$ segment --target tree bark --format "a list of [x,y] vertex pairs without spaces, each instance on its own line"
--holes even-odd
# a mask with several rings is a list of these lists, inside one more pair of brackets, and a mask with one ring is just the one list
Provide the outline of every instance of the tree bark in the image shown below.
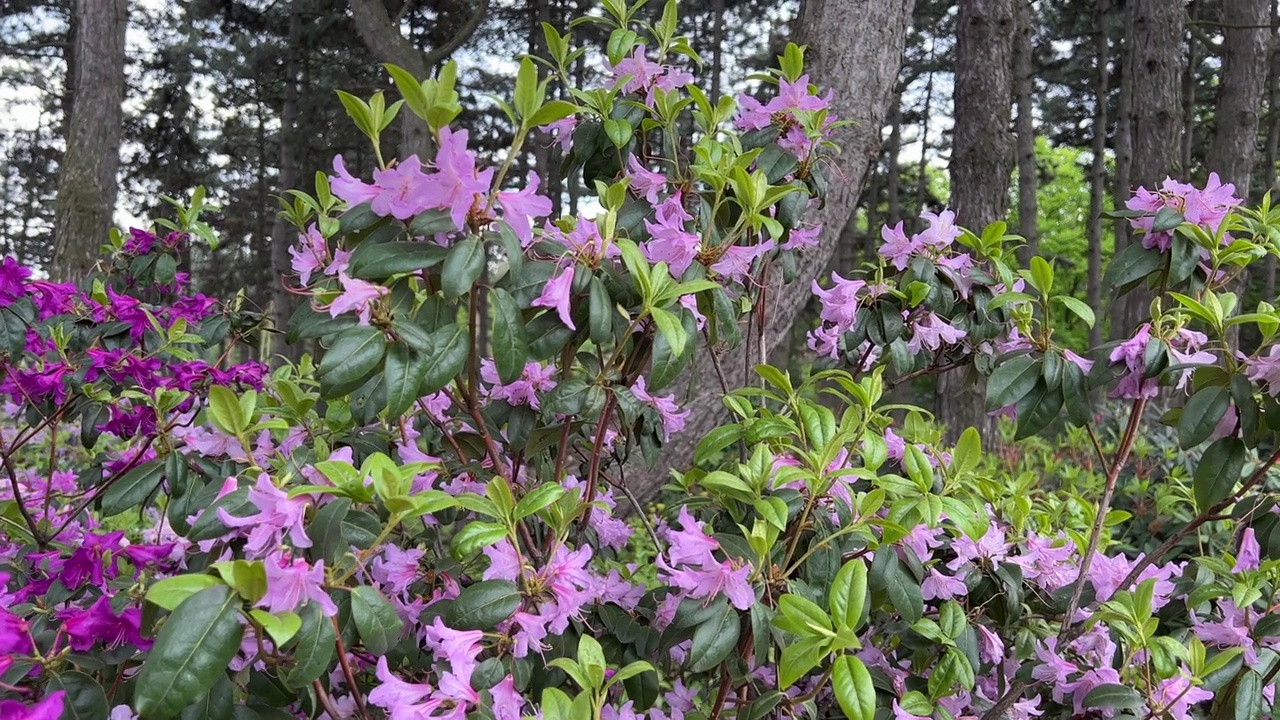
[[[1133,151],[1129,181],[1132,185],[1156,188],[1168,176],[1178,175],[1183,169],[1180,164],[1180,140],[1182,128],[1180,121],[1180,82],[1184,58],[1182,50],[1185,19],[1184,0],[1128,0],[1127,34],[1132,42],[1128,67],[1132,83]],[[1137,288],[1127,297],[1123,324],[1112,331],[1127,337],[1146,315],[1152,295],[1146,288]]]
[[1260,108],[1267,74],[1268,30],[1270,0],[1234,0],[1223,4],[1222,15],[1224,30],[1223,55],[1213,134],[1207,163],[1209,170],[1218,172],[1223,181],[1233,183],[1238,197],[1248,198],[1256,155]]
[[65,150],[59,172],[59,185],[55,203],[54,254],[49,273],[55,280],[79,280],[95,265],[100,245],[106,242],[118,194],[118,171],[123,122],[125,39],[128,22],[128,0],[78,0],[75,4],[75,38],[73,52],[74,75],[67,78],[67,82],[74,85],[74,103],[71,111]]
[[[814,84],[834,90],[831,114],[854,122],[835,131],[833,139],[842,149],[823,207],[816,212],[815,220],[824,226],[818,245],[800,256],[794,281],[784,289],[779,268],[770,272],[764,295],[765,324],[763,356],[790,339],[790,327],[811,296],[808,289],[812,280],[830,264],[842,231],[853,212],[872,163],[881,151],[881,131],[901,66],[904,42],[915,0],[805,0],[797,41],[808,45],[807,59]],[[651,498],[668,478],[667,468],[686,468],[700,439],[727,417],[710,350],[703,348],[692,372],[696,382],[677,381],[676,386],[693,388],[684,405],[691,411],[684,430],[663,447],[661,467],[651,470],[629,470],[627,474],[629,485],[639,499]],[[721,361],[729,390],[745,386],[750,380],[742,357]]]
[[[397,21],[390,16],[382,0],[351,0],[352,15],[357,32],[368,49],[381,62],[399,66],[420,80],[428,78],[436,66],[450,55],[475,32],[487,14],[489,4],[488,0],[481,0],[471,13],[463,27],[446,44],[425,53],[416,48],[411,41],[402,35]],[[415,155],[424,160],[431,154],[433,141],[425,121],[406,108],[399,114],[402,134],[399,149],[399,158]]]
[[[1122,36],[1119,41],[1121,48],[1119,63],[1121,74],[1114,142],[1115,162],[1115,180],[1113,186],[1113,204],[1116,209],[1123,208],[1131,190],[1130,174],[1133,155],[1133,76],[1129,66],[1132,44],[1131,40]],[[1112,296],[1110,304],[1110,338],[1117,339],[1128,334],[1125,318],[1126,299]],[[1114,253],[1118,254],[1130,243],[1131,229],[1128,219],[1116,218],[1113,228],[1115,238]]]
[[[1106,175],[1105,156],[1106,152],[1109,48],[1108,17],[1110,0],[1097,0],[1097,31],[1094,39],[1095,59],[1095,111],[1092,123],[1092,151],[1090,197],[1090,211],[1088,224],[1087,289],[1087,303],[1097,311],[1102,307],[1101,276],[1102,272],[1103,213]],[[1102,317],[1100,312],[1096,312],[1096,320],[1088,335],[1089,347],[1098,347],[1102,342]]]
[[[950,168],[952,193],[951,204],[956,213],[958,223],[980,233],[985,226],[1006,217],[1013,160],[1013,141],[1009,130],[1013,89],[1013,39],[1016,33],[1016,12],[1013,0],[963,0],[960,4],[957,25],[953,150]],[[982,398],[982,384],[969,367],[944,373],[938,377],[936,407],[938,420],[946,426],[948,439],[954,440],[966,427],[977,427],[982,434],[989,426]]]
[[[1271,35],[1270,66],[1267,82],[1268,104],[1268,125],[1264,175],[1266,192],[1275,192],[1277,183],[1277,161],[1280,157],[1280,2],[1272,0],[1270,10]],[[1263,267],[1263,298],[1269,302],[1276,296],[1276,258],[1274,254],[1268,254]]]
[[1019,233],[1027,241],[1020,254],[1024,265],[1039,252],[1036,145],[1033,112],[1035,62],[1032,50],[1033,45],[1034,11],[1030,0],[1018,0],[1018,30],[1014,45],[1014,76],[1017,111],[1016,129],[1018,180],[1018,203]]
[[[281,194],[296,187],[299,179],[298,144],[299,56],[302,39],[302,20],[298,0],[291,0],[289,20],[289,46],[286,53],[283,102],[281,108],[278,138],[279,162],[278,187]],[[278,213],[272,225],[270,254],[273,277],[271,295],[272,319],[274,327],[280,331],[274,338],[273,357],[278,356],[295,361],[302,357],[302,344],[291,345],[285,342],[284,331],[296,307],[295,295],[287,290],[285,278],[293,273],[289,248],[297,239],[297,231]]]

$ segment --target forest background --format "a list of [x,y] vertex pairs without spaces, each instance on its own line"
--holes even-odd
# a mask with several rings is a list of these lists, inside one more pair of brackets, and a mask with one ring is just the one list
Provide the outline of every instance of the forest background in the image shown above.
[[[424,78],[448,58],[458,60],[463,126],[483,161],[500,156],[512,138],[494,97],[512,82],[520,54],[539,52],[544,22],[561,27],[596,5],[589,0],[202,0],[172,4],[143,0],[6,0],[0,4],[0,251],[57,279],[82,278],[111,225],[170,212],[159,196],[187,197],[200,186],[219,210],[205,217],[221,242],[215,251],[198,247],[182,260],[196,290],[214,297],[235,297],[284,326],[299,302],[281,283],[297,233],[279,215],[279,194],[304,187],[340,152],[353,174],[368,176],[376,160],[332,93],[336,88],[364,97],[390,84],[379,63],[393,62]],[[1023,253],[1053,259],[1061,285],[1096,309],[1101,320],[1092,330],[1064,309],[1054,325],[1076,345],[1126,337],[1145,310],[1142,298],[1114,303],[1101,295],[1100,272],[1109,258],[1131,241],[1128,222],[1103,216],[1138,185],[1157,186],[1167,175],[1199,184],[1213,171],[1251,203],[1276,186],[1280,136],[1280,12],[1274,0],[916,0],[889,106],[868,116],[885,118],[877,141],[845,149],[831,178],[857,192],[856,208],[839,229],[829,269],[845,274],[874,257],[882,224],[904,221],[912,233],[922,211],[953,207],[963,225],[978,228],[1002,218],[1027,241]],[[680,0],[680,26],[706,64],[698,80],[712,96],[765,89],[749,75],[770,66],[787,41],[803,33],[797,18],[823,10],[775,0]],[[953,429],[986,422],[972,378],[950,373],[902,389]],[[816,301],[790,322],[772,323],[770,362],[795,367],[814,362],[802,339],[816,321]],[[546,190],[558,215],[593,212],[591,192],[573,180]],[[564,159],[550,137],[542,137],[510,175],[516,178],[557,166]],[[1243,306],[1275,296],[1274,257],[1248,279]],[[875,9],[824,40],[870,41],[863,28]],[[399,155],[406,156],[430,140],[398,123]],[[263,334],[260,355],[299,354],[278,335]],[[696,403],[692,439],[715,420]],[[580,60],[574,68],[580,82],[604,71]],[[877,0],[870,5],[902,5],[901,0]],[[1246,352],[1257,341],[1241,337]]]

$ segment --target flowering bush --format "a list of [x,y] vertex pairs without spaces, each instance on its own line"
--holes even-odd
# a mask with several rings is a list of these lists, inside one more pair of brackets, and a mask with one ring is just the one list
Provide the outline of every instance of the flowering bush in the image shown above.
[[[389,67],[402,101],[340,97],[381,158],[370,181],[350,174],[341,159],[286,211],[299,232],[290,287],[308,299],[287,330],[292,341],[318,339],[324,353],[272,371],[238,358],[258,319],[184,291],[175,256],[192,235],[207,237],[199,198],[161,235],[140,231],[116,239],[104,272],[75,287],[42,283],[9,259],[0,268],[0,338],[13,431],[4,432],[0,597],[0,716],[18,718],[541,718],[553,720],[809,717],[1269,717],[1280,627],[1271,614],[1280,560],[1280,521],[1267,488],[1280,416],[1274,347],[1243,356],[1224,344],[1228,326],[1254,322],[1269,344],[1280,323],[1272,306],[1241,314],[1226,286],[1240,269],[1274,251],[1275,213],[1240,209],[1228,186],[1139,192],[1131,217],[1151,240],[1114,259],[1107,280],[1121,292],[1146,282],[1159,293],[1150,320],[1123,344],[1077,352],[1055,344],[1047,308],[1059,304],[1091,324],[1092,310],[1054,289],[1051,263],[1017,269],[1003,224],[972,235],[941,211],[918,236],[885,227],[882,263],[866,276],[814,284],[823,320],[810,339],[818,355],[850,364],[799,378],[759,365],[760,385],[725,394],[734,419],[701,439],[695,467],[672,473],[680,503],[649,515],[626,487],[631,457],[653,461],[687,416],[668,389],[702,345],[733,346],[768,266],[817,242],[805,210],[821,201],[832,120],[794,45],[782,56],[771,100],[712,101],[691,84],[694,55],[675,33],[674,2],[653,27],[635,22],[635,8],[608,0],[607,85],[549,101],[533,60],[523,61],[508,112],[516,141],[500,167],[482,167],[450,122],[459,113],[451,66],[425,82]],[[988,375],[988,409],[1015,417],[1019,439],[1075,424],[1097,462],[1088,482],[1042,484],[1035,471],[1014,475],[984,455],[977,431],[944,448],[922,412],[883,401],[891,386],[958,366]],[[1190,517],[1158,547],[1132,557],[1121,552],[1127,517],[1110,509],[1160,387],[1190,399],[1163,417],[1185,449],[1207,444],[1189,476],[1172,469],[1160,513]],[[518,190],[505,185],[513,160],[531,138],[557,141],[600,200],[597,216],[554,219],[537,175]],[[403,110],[424,117],[438,141],[435,157],[382,161],[380,133]],[[1122,432],[1099,433],[1088,393],[1104,389],[1130,406]],[[548,73],[564,84],[578,49],[547,27]]]

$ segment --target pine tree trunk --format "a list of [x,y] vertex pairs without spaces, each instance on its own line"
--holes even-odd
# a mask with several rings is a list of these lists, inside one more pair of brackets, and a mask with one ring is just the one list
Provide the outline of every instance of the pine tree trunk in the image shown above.
[[[825,204],[816,214],[815,220],[824,226],[818,245],[800,256],[794,281],[783,289],[779,267],[766,280],[768,302],[763,349],[754,346],[750,365],[791,339],[791,326],[810,298],[809,285],[830,262],[842,231],[854,212],[871,164],[881,150],[881,131],[901,67],[904,44],[914,2],[910,0],[807,0],[804,4],[797,41],[808,45],[807,59],[813,84],[833,90],[832,115],[855,122],[836,131],[832,139],[841,147],[839,182],[831,182]],[[691,411],[684,430],[662,449],[661,467],[651,470],[629,469],[626,475],[634,494],[642,500],[652,497],[668,478],[668,468],[687,468],[697,443],[725,418],[722,395],[708,351],[702,349],[690,376],[677,380],[674,386],[693,388],[683,404]],[[730,390],[749,383],[743,356],[725,357],[721,363]]]
[[[1280,158],[1280,0],[1272,0],[1270,11],[1271,38],[1270,59],[1270,67],[1267,81],[1268,111],[1268,124],[1266,154],[1266,165],[1264,169],[1265,191],[1275,193],[1277,181],[1277,162]],[[1272,303],[1276,293],[1276,256],[1269,253],[1264,263],[1263,298]]]
[[[1017,24],[1014,0],[963,0],[960,4],[957,25],[953,150],[950,168],[952,193],[951,200],[958,223],[980,233],[983,227],[1006,216],[1013,159],[1013,140],[1009,130],[1013,89],[1013,42]],[[938,420],[947,427],[947,439],[954,440],[966,427],[977,427],[982,434],[989,436],[989,420],[984,411],[983,384],[971,367],[944,373],[938,377],[936,405]]]
[[[1181,150],[1178,167],[1184,170],[1190,170],[1196,131],[1196,101],[1197,97],[1196,70],[1200,61],[1197,38],[1186,35],[1187,54],[1183,72],[1182,100],[1183,106],[1183,124]],[[1198,21],[1203,5],[1196,0],[1190,0],[1186,6],[1186,13],[1193,25]]]
[[[1122,35],[1119,41],[1121,48],[1119,64],[1121,74],[1114,142],[1115,164],[1115,179],[1113,187],[1113,206],[1118,209],[1123,208],[1133,186],[1130,179],[1133,155],[1133,74],[1129,66],[1132,49],[1132,40]],[[1115,339],[1127,336],[1130,330],[1126,322],[1126,312],[1127,302],[1125,298],[1111,296],[1110,309],[1110,338]],[[1131,229],[1128,219],[1116,218],[1114,225],[1114,253],[1118,255],[1130,243]]]
[[[1134,185],[1155,188],[1168,176],[1175,176],[1181,173],[1180,143],[1181,77],[1183,66],[1184,9],[1182,0],[1129,0],[1128,36],[1131,40],[1130,73],[1135,80],[1132,84],[1133,152],[1129,182]],[[1127,337],[1146,317],[1153,294],[1145,288],[1137,288],[1127,297],[1124,324],[1114,330]]]
[[1039,253],[1036,145],[1033,112],[1034,75],[1035,71],[1032,40],[1034,24],[1034,10],[1029,0],[1018,0],[1017,16],[1018,20],[1018,30],[1014,45],[1014,76],[1017,110],[1016,131],[1017,149],[1019,234],[1025,238],[1026,243],[1020,254],[1024,264]]
[[929,67],[922,110],[921,129],[920,141],[921,145],[916,192],[916,216],[907,225],[913,230],[919,230],[919,214],[926,210],[927,188],[927,177],[929,138],[929,124],[931,115],[934,85],[934,73],[932,68],[934,58],[932,40],[928,57]]
[[49,274],[54,280],[80,280],[95,265],[101,245],[106,242],[113,218],[118,192],[118,174],[123,120],[125,41],[129,9],[127,0],[75,0],[73,62],[68,63],[75,73],[67,78],[68,85],[74,87],[65,150],[59,172],[59,185],[55,203],[54,252]]
[[1087,290],[1087,303],[1096,311],[1096,320],[1088,335],[1089,347],[1098,347],[1102,342],[1102,315],[1098,311],[1102,306],[1101,277],[1102,269],[1103,213],[1106,173],[1105,156],[1106,152],[1109,42],[1108,23],[1109,0],[1098,0],[1096,13],[1097,19],[1097,30],[1094,41],[1095,55],[1095,112],[1092,122],[1092,151],[1090,197],[1090,211],[1088,225]]
[[[901,109],[902,96],[900,91],[892,102],[890,118],[891,130],[888,144],[886,177],[887,183],[887,220],[889,224],[895,224],[902,220],[901,190],[901,170],[899,160],[902,136],[901,129],[902,114]],[[879,242],[879,228],[871,228],[874,238],[873,242]]]
[[[301,0],[291,0],[289,20],[289,46],[286,52],[284,91],[278,136],[279,163],[278,186],[280,195],[296,187],[299,179],[298,144],[299,56],[302,39],[302,21],[299,4]],[[294,294],[287,289],[286,279],[293,274],[291,259],[288,249],[297,241],[297,230],[277,213],[272,226],[271,241],[271,263],[274,273],[271,295],[272,318],[274,327],[279,331],[274,337],[272,355],[296,361],[302,357],[302,344],[289,345],[285,341],[284,332],[296,307]]]

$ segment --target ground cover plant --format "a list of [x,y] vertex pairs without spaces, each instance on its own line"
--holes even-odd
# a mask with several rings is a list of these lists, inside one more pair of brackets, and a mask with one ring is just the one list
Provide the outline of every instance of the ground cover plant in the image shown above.
[[[694,468],[673,468],[669,502],[655,512],[628,492],[626,473],[683,428],[676,382],[698,352],[722,353],[741,342],[763,275],[815,242],[805,214],[821,201],[837,149],[826,144],[828,98],[804,74],[803,49],[790,45],[770,79],[771,97],[710,100],[690,82],[698,59],[675,31],[674,3],[653,27],[633,22],[634,7],[612,0],[593,21],[609,26],[607,84],[550,101],[533,59],[526,59],[505,110],[516,138],[502,165],[482,168],[451,121],[460,113],[451,65],[427,81],[387,68],[403,99],[340,97],[382,159],[381,132],[403,111],[423,117],[436,140],[434,157],[384,158],[370,179],[349,175],[341,158],[286,210],[299,232],[290,287],[309,298],[285,332],[324,351],[272,370],[252,358],[261,320],[231,304],[187,293],[178,261],[190,242],[210,242],[201,198],[176,206],[177,219],[112,237],[100,271],[77,285],[43,282],[9,259],[0,268],[5,411],[0,499],[0,714],[5,718],[543,718],[547,720],[814,717],[882,718],[1271,717],[1275,695],[1280,525],[1270,471],[1279,457],[1280,315],[1268,304],[1243,309],[1230,290],[1235,275],[1277,250],[1277,212],[1241,206],[1228,184],[1139,189],[1124,213],[1143,238],[1112,260],[1106,279],[1115,292],[1150,291],[1150,317],[1125,341],[1092,349],[1059,345],[1051,322],[1065,310],[1093,324],[1092,309],[1055,289],[1053,264],[1037,257],[1021,269],[1003,224],[969,233],[946,210],[926,215],[921,233],[885,226],[879,261],[860,276],[814,283],[822,314],[809,345],[828,367],[800,378],[761,364],[756,385],[725,394],[731,419],[702,439]],[[960,365],[988,376],[987,409],[1012,418],[1013,456],[971,428],[948,446],[922,410],[886,402],[890,388]],[[528,142],[551,135],[600,203],[596,216],[553,219],[536,174],[509,188],[514,160]],[[546,27],[546,73],[571,86],[572,37]],[[1133,523],[1173,519],[1157,544],[1134,545]],[[1249,354],[1231,344],[1231,327],[1252,325],[1265,341]],[[1151,418],[1163,395],[1180,401]]]

